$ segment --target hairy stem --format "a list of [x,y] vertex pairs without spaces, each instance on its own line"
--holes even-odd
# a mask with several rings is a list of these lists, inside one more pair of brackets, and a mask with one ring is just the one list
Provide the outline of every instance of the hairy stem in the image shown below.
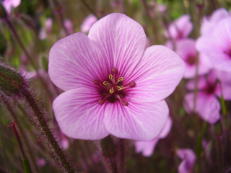
[[62,166],[66,172],[70,173],[74,173],[74,169],[71,167],[64,154],[54,137],[49,128],[47,124],[43,113],[40,109],[37,103],[33,97],[29,90],[24,88],[22,91],[22,93],[28,103],[32,109],[34,113],[38,120],[40,127],[41,125],[42,131],[47,138],[48,141],[50,145],[54,151],[57,155],[59,159]]

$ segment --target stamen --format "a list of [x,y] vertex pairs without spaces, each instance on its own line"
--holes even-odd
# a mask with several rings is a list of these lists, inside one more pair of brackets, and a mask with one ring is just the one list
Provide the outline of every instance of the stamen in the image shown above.
[[133,81],[132,81],[130,82],[129,82],[127,86],[130,86],[128,87],[132,88],[136,86],[136,83]]
[[113,72],[111,73],[115,75],[118,74],[118,70],[116,68],[112,68],[111,72]]
[[107,81],[104,81],[103,84],[105,86],[109,86],[111,84]]
[[117,90],[120,91],[124,89],[124,87],[122,86],[116,86]]
[[114,84],[115,84],[115,78],[113,74],[109,74],[108,78],[109,78],[110,81]]
[[124,77],[120,77],[117,79],[117,83],[124,81]]
[[109,93],[112,94],[115,92],[114,88],[113,87],[109,89]]
[[120,102],[122,104],[126,106],[128,106],[128,102],[123,98],[120,97],[120,95],[116,95],[116,97]]

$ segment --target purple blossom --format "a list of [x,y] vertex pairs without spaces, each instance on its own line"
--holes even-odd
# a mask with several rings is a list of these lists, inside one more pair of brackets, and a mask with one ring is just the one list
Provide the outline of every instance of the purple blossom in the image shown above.
[[53,21],[51,18],[47,18],[44,24],[44,26],[41,30],[39,34],[39,38],[42,40],[46,39],[48,34],[50,33],[52,29]]
[[64,21],[64,25],[68,32],[69,33],[73,33],[74,31],[73,23],[72,23],[70,19],[65,19]]
[[2,3],[2,4],[8,13],[10,13],[13,8],[15,8],[20,5],[21,1],[22,0],[2,0],[0,3]]
[[223,19],[227,17],[230,17],[231,15],[231,13],[226,10],[227,9],[221,8],[213,12],[214,13],[210,16],[204,17],[201,25],[201,30],[200,28],[201,35],[209,35],[213,30],[214,29],[215,29],[217,24]]
[[217,11],[212,15],[210,20],[202,26],[202,34],[200,38],[197,41],[196,47],[202,56],[206,56],[210,61],[214,68],[218,70],[231,71],[231,46],[230,48],[231,40],[231,15],[223,9],[219,9],[221,10]]
[[166,34],[169,39],[178,40],[180,40],[188,37],[188,36],[192,30],[192,24],[190,20],[190,16],[188,15],[183,15],[172,23],[170,25],[168,29],[168,32]]
[[135,144],[136,152],[140,152],[144,155],[142,156],[148,157],[152,155],[155,149],[155,147],[159,140],[165,138],[168,134],[170,131],[172,124],[172,122],[170,118],[169,118],[165,125],[164,126],[164,127],[159,135],[159,136],[154,139],[150,141],[136,141]]
[[207,62],[208,61],[210,61],[205,57],[198,57],[197,52],[195,46],[195,41],[191,39],[185,39],[178,41],[176,44],[176,51],[180,57],[182,57],[185,62],[186,66],[186,70],[184,76],[186,78],[191,78],[195,77],[197,69],[197,63],[198,65],[198,74],[201,75],[206,73],[209,71],[210,67]]
[[[220,73],[224,74],[226,72],[222,72],[212,71],[207,77],[203,76],[200,77],[198,83],[198,88],[199,90],[196,98],[194,98],[195,94],[191,92],[185,96],[185,107],[187,112],[191,112],[193,111],[197,112],[202,119],[212,124],[216,123],[220,118],[220,106],[219,101],[216,97],[221,97],[222,94],[224,98],[224,99],[229,100],[231,99],[231,93],[230,95],[231,87],[231,78],[226,74],[228,76],[218,77],[218,72],[220,75]],[[195,86],[195,81],[190,81],[187,86],[189,90],[193,90]],[[195,102],[195,110],[193,110],[194,108],[194,99],[196,99]],[[218,79],[220,79],[220,83],[219,84]]]
[[195,165],[196,156],[194,152],[192,151],[194,150],[188,149],[178,149],[177,151],[177,155],[181,160],[182,158],[182,161],[178,168],[178,173],[191,173],[193,171],[194,163]]
[[110,134],[118,137],[139,140],[149,140],[153,139],[159,135],[169,117],[168,107],[164,99],[172,93],[182,78],[184,71],[184,63],[178,55],[171,50],[163,46],[151,46],[146,49],[147,38],[141,25],[125,15],[117,13],[114,13],[102,18],[93,25],[90,30],[88,36],[82,33],[76,33],[68,36],[56,42],[50,51],[49,58],[49,74],[51,79],[57,86],[65,91],[54,100],[53,107],[56,119],[63,133],[68,136],[73,138],[94,140],[103,138]]
[[97,21],[97,19],[94,15],[90,15],[86,17],[83,22],[81,26],[80,27],[81,32],[83,32],[87,33],[90,29],[93,24]]

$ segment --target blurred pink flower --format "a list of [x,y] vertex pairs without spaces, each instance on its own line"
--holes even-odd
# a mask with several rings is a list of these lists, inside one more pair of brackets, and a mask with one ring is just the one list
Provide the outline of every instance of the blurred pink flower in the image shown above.
[[155,147],[159,140],[166,137],[170,131],[172,124],[172,122],[170,118],[168,120],[161,131],[161,132],[158,137],[157,137],[154,139],[150,141],[136,141],[135,144],[136,152],[140,152],[144,155],[142,156],[148,157],[152,155],[155,149]]
[[172,23],[170,25],[168,29],[168,32],[166,34],[169,39],[178,40],[180,40],[188,37],[188,36],[192,30],[192,24],[190,20],[190,16],[188,15],[183,15]]
[[210,67],[207,62],[209,60],[205,57],[198,57],[197,52],[195,46],[195,41],[191,39],[185,39],[178,41],[176,44],[176,51],[180,57],[182,57],[185,62],[186,66],[186,70],[184,76],[186,78],[191,78],[195,77],[197,69],[197,61],[198,63],[198,74],[201,75],[206,73],[209,71]]
[[217,24],[223,19],[227,17],[230,17],[231,15],[231,13],[226,10],[227,9],[221,8],[213,12],[214,13],[210,16],[204,17],[203,19],[203,23],[202,21],[200,32],[201,30],[201,35],[209,35],[213,30],[214,29],[215,29]]
[[196,160],[196,156],[194,152],[192,151],[194,150],[188,149],[178,149],[177,151],[177,155],[181,160],[182,158],[182,161],[178,168],[178,173],[191,173],[193,170],[194,165]]
[[42,167],[43,167],[47,164],[46,163],[45,159],[41,158],[37,158],[36,161],[37,166]]
[[81,26],[80,27],[81,32],[83,32],[87,33],[90,29],[93,24],[97,21],[97,19],[94,15],[90,15],[86,17],[83,22]]
[[4,0],[0,1],[1,4],[2,2],[2,4],[8,13],[10,13],[13,8],[15,8],[20,5],[21,1],[22,0]]
[[39,34],[39,38],[42,40],[46,39],[48,34],[50,33],[52,29],[53,21],[51,18],[47,18],[44,24],[44,28],[43,26],[42,29],[41,29]]
[[72,24],[71,20],[67,19],[64,20],[64,25],[66,28],[68,32],[69,33],[73,33],[74,31],[73,22]]
[[[220,72],[214,71],[209,74],[207,78],[204,76],[200,77],[198,83],[198,91],[199,89],[196,99],[195,112],[197,112],[201,118],[208,122],[212,124],[216,123],[220,118],[220,105],[217,96],[219,97],[223,94],[225,100],[231,100],[231,79],[228,75],[230,76],[231,73],[224,75],[224,73],[226,72]],[[194,93],[190,93],[185,96],[185,108],[187,112],[192,112],[194,107]],[[195,81],[190,81],[187,86],[189,90],[193,90],[195,86]],[[218,77],[218,73],[223,75],[223,76]],[[218,83],[218,79],[220,79],[220,83]]]
[[184,71],[184,64],[180,57],[171,50],[163,46],[153,46],[146,48],[147,39],[142,26],[135,21],[125,15],[117,13],[113,13],[103,18],[95,23],[90,30],[88,36],[81,33],[72,34],[56,42],[50,50],[49,59],[49,74],[51,79],[57,86],[65,91],[54,100],[53,107],[56,119],[63,133],[68,136],[73,138],[94,140],[101,139],[110,134],[114,135],[118,137],[139,140],[150,140],[156,138],[168,119],[169,115],[168,107],[164,99],[172,93],[182,78]]
[[231,46],[230,48],[231,40],[231,17],[230,15],[227,17],[221,17],[216,19],[219,20],[213,23],[215,24],[211,24],[212,26],[211,28],[210,25],[205,25],[203,29],[203,32],[210,30],[207,34],[202,34],[197,41],[196,46],[197,50],[199,51],[201,55],[208,57],[210,61],[214,68],[218,70],[231,71]]

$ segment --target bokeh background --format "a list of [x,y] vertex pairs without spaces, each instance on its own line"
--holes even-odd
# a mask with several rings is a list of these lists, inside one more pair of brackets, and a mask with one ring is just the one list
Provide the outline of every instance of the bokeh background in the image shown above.
[[[228,10],[231,8],[231,1],[227,0],[64,0],[21,0],[20,4],[7,13],[8,23],[5,19],[6,12],[1,6],[0,17],[0,62],[12,67],[25,77],[32,92],[44,114],[48,124],[72,166],[80,172],[106,172],[102,154],[99,148],[99,141],[86,141],[69,139],[62,134],[56,123],[51,106],[54,99],[61,91],[52,84],[47,73],[48,65],[48,54],[51,47],[57,40],[75,32],[83,31],[83,24],[91,14],[96,19],[113,12],[125,13],[143,26],[151,44],[161,44],[165,45],[169,38],[165,36],[168,27],[172,22],[183,15],[188,14],[193,25],[193,29],[189,37],[196,40],[200,35],[200,28],[203,17],[212,14],[217,8],[224,8]],[[133,173],[137,172],[152,173],[176,173],[182,160],[176,153],[179,148],[188,148],[194,151],[197,159],[189,173],[231,173],[231,157],[230,114],[231,102],[221,100],[222,108],[221,115],[225,119],[214,124],[210,124],[204,121],[195,113],[186,113],[184,106],[184,97],[187,92],[186,85],[189,79],[184,79],[167,101],[170,108],[170,115],[172,119],[172,127],[167,137],[160,140],[151,156],[147,157],[136,151],[134,141],[114,138],[115,143],[123,142],[123,149],[117,146],[116,150],[123,150],[125,172]],[[45,137],[40,132],[37,120],[33,115],[33,111],[23,98],[17,95],[9,95],[1,92],[0,109],[0,172],[4,173],[39,172],[50,173],[63,171],[60,165],[56,162],[55,158],[46,142]],[[16,127],[28,160],[25,164],[14,129]],[[28,53],[33,62],[34,67],[28,57]]]

